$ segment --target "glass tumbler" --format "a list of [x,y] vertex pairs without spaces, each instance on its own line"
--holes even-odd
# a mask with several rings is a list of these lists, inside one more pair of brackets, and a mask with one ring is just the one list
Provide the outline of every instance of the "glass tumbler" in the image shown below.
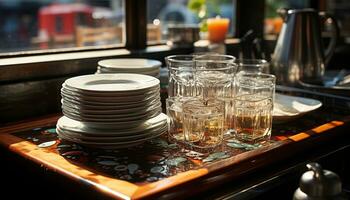
[[236,139],[247,142],[253,142],[270,138],[272,125],[272,116],[275,88],[275,83],[276,79],[274,75],[259,73],[238,73],[235,82],[234,114],[234,126]]
[[195,148],[204,149],[209,149],[213,148],[217,146],[222,143],[224,131],[223,127],[224,119],[224,102],[220,100],[214,99],[202,100],[204,99],[197,99],[193,100],[185,101],[183,105],[183,119],[184,135],[186,143],[191,147]]
[[195,91],[194,78],[194,59],[195,55],[173,55],[165,58],[166,64],[169,70],[168,96],[171,97],[178,97],[195,96],[196,90]]
[[194,98],[191,97],[170,97],[166,99],[166,113],[168,117],[168,139],[170,142],[179,143],[184,143],[185,139],[183,129],[183,105],[184,101],[189,100]]
[[225,102],[225,130],[229,132],[232,128],[233,102],[234,92],[233,82],[234,84],[234,78],[237,68],[237,64],[235,64],[235,57],[228,55],[220,55],[207,55],[199,56],[195,58],[195,79],[197,91],[197,95],[201,96],[205,99],[219,99]]
[[266,60],[262,59],[239,59],[235,61],[237,63],[238,67],[238,74],[239,72],[252,73],[269,73],[269,64]]

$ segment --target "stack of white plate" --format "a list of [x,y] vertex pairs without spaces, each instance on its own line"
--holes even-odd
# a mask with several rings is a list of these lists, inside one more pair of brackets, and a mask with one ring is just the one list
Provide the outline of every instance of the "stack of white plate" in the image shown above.
[[62,100],[62,111],[64,116],[58,120],[57,127],[57,132],[60,138],[85,145],[100,148],[123,148],[133,146],[158,136],[165,132],[167,129],[166,115],[161,113],[161,106],[159,88],[159,80],[151,76],[138,74],[131,74],[122,73],[118,74],[102,74],[88,75],[71,78],[65,81],[61,90]]
[[98,62],[97,74],[112,73],[132,73],[148,75],[159,78],[160,74],[161,62],[157,60],[145,59],[129,58],[127,59],[110,59],[102,60]]

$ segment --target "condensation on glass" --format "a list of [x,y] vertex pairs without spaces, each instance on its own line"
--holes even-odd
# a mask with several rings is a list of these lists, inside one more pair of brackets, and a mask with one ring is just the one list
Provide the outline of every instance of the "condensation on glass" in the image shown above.
[[2,0],[0,3],[0,10],[1,14],[0,19],[0,53],[4,53],[24,51],[55,49],[78,47],[110,45],[120,45],[124,44],[125,38],[124,34],[125,26],[125,17],[124,0],[40,0],[36,1],[20,0],[15,1],[11,0]]
[[217,0],[213,1],[191,0],[148,0],[147,3],[148,18],[147,21],[147,37],[148,43],[159,43],[167,40],[169,35],[168,28],[176,26],[187,27],[193,29],[194,26],[198,26],[201,32],[206,32],[206,26],[202,23],[205,19],[214,17],[218,16],[230,19],[230,24],[229,35],[232,36],[234,35],[235,20],[235,16],[236,0]]

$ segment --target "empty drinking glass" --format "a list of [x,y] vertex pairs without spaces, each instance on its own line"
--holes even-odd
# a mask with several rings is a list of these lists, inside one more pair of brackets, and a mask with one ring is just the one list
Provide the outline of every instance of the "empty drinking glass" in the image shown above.
[[235,61],[238,65],[238,72],[255,73],[269,73],[269,64],[266,60],[262,59],[239,59]]
[[236,137],[239,140],[253,142],[263,139],[267,139],[271,136],[273,103],[274,101],[275,83],[276,79],[274,75],[259,73],[238,73],[235,82],[234,115],[234,126]]
[[173,55],[165,58],[166,63],[169,70],[168,96],[170,97],[183,96],[194,96],[195,92],[194,75],[194,55]]

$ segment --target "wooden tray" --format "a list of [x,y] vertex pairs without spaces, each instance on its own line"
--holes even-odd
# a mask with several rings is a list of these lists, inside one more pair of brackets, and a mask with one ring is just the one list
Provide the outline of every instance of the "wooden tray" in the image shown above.
[[273,126],[272,137],[271,141],[261,143],[255,146],[249,145],[239,146],[229,137],[212,153],[203,155],[183,150],[177,145],[169,143],[163,138],[158,138],[140,146],[124,150],[103,150],[91,149],[68,142],[59,140],[55,131],[55,125],[59,115],[22,122],[0,128],[0,144],[12,151],[71,180],[90,186],[96,190],[110,197],[118,199],[167,198],[181,198],[192,195],[250,173],[258,169],[289,158],[296,154],[315,147],[335,138],[344,137],[346,129],[350,128],[350,112],[338,112],[330,105],[321,108],[294,121],[283,124]]

